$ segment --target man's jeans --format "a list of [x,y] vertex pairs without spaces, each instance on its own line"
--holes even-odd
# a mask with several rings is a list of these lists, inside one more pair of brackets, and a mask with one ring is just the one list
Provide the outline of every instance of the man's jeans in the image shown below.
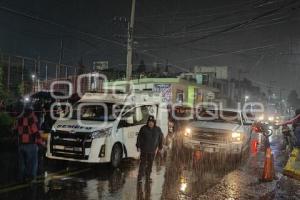
[[155,153],[146,153],[142,152],[140,155],[140,163],[138,176],[138,180],[141,180],[144,175],[146,175],[146,179],[149,179],[151,175],[153,162],[155,157]]
[[20,178],[23,180],[28,179],[32,179],[36,178],[37,174],[38,162],[38,145],[36,144],[20,144],[19,149],[19,162],[20,174]]

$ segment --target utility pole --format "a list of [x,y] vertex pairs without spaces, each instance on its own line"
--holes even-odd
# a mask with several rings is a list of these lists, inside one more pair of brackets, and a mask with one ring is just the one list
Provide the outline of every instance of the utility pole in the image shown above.
[[269,82],[268,93],[268,105],[271,101],[271,98],[273,94],[273,86],[276,81],[271,81]]
[[242,90],[241,85],[241,74],[245,74],[249,72],[245,71],[242,71],[240,68],[238,71],[238,99],[240,103],[242,99],[242,95],[241,92],[242,94],[241,88]]
[[63,44],[63,40],[61,37],[60,46],[60,53],[59,57],[58,70],[58,76],[60,79],[60,74],[62,61],[63,57],[63,48],[64,48]]
[[45,79],[47,83],[48,80],[48,65],[46,63],[45,68]]
[[38,91],[40,91],[40,87],[39,80],[41,76],[41,65],[40,56],[38,56],[37,61],[37,72],[36,76],[37,74]]
[[22,71],[21,78],[23,84],[24,78],[24,73],[25,61],[23,57],[22,60]]
[[135,12],[135,8],[136,0],[132,0],[131,17],[130,21],[128,25],[128,33],[127,50],[127,65],[126,74],[126,78],[128,82],[127,87],[127,92],[129,92],[130,86],[129,82],[131,79],[132,75],[132,71],[133,63],[132,65],[133,45],[133,34],[134,26]]

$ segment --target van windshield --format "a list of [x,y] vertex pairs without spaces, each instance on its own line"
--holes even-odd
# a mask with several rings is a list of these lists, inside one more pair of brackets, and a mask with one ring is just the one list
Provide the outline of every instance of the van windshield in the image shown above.
[[80,102],[74,106],[72,115],[72,119],[76,119],[92,121],[114,121],[119,115],[123,107],[124,106],[120,104],[108,103],[88,103]]
[[225,123],[232,123],[241,124],[241,118],[239,112],[230,111],[216,110],[208,110],[206,111],[202,111],[198,113],[197,120],[202,121],[207,121]]

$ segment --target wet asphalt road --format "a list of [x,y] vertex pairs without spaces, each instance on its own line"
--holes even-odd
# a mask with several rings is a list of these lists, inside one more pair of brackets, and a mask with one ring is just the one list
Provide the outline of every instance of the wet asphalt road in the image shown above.
[[[99,199],[201,199],[221,193],[222,197],[210,198],[214,199],[248,199],[252,199],[260,195],[248,191],[244,191],[237,185],[247,178],[241,174],[246,174],[250,177],[259,177],[263,166],[262,151],[255,154],[247,152],[239,163],[235,157],[227,158],[219,156],[202,155],[196,159],[180,149],[174,148],[165,158],[157,157],[152,174],[153,183],[147,183],[137,184],[138,161],[132,160],[125,160],[119,169],[113,169],[108,165],[88,165],[69,162],[46,162],[48,176],[44,179],[35,184],[21,184],[4,187],[0,185],[0,199],[7,199],[11,200],[22,199],[56,199],[88,200]],[[275,160],[275,167],[278,173],[282,170],[286,157],[281,148],[280,135],[273,138],[272,147]],[[222,179],[228,175],[231,182],[235,182],[236,186],[230,189],[222,189]]]

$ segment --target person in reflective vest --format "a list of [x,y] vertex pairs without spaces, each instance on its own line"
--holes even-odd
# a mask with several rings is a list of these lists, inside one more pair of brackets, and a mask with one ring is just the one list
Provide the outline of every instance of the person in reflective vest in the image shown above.
[[25,109],[23,114],[17,119],[16,127],[18,134],[19,142],[19,161],[20,177],[22,181],[31,180],[35,179],[37,175],[38,163],[38,144],[42,144],[42,139],[40,136],[38,124],[38,120],[31,107],[27,106]]

